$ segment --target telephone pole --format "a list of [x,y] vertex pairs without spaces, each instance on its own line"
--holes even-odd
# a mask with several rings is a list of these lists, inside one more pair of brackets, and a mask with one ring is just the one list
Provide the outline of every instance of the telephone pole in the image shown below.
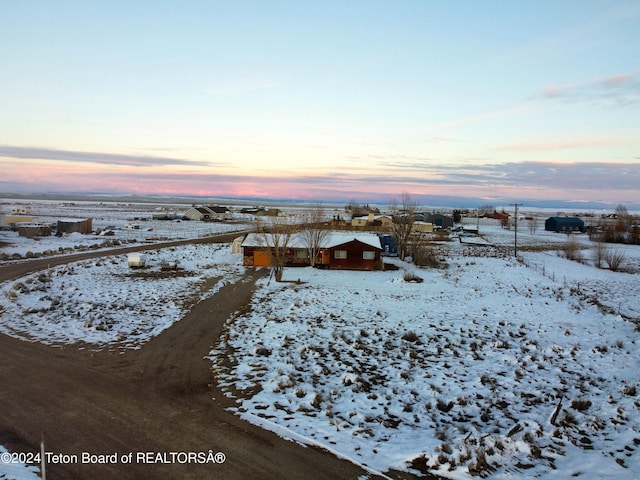
[[514,214],[515,218],[514,231],[515,229],[514,242],[514,256],[517,257],[517,237],[518,217],[518,207],[522,205],[523,204],[516,203],[512,204],[515,208],[515,212]]

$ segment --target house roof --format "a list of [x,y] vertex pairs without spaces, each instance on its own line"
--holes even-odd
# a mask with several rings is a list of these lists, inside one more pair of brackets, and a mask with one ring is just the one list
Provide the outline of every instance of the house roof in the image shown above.
[[209,205],[205,207],[215,213],[225,213],[229,212],[229,209],[227,207],[215,205]]
[[[380,250],[382,249],[379,237],[375,234],[365,233],[343,232],[330,232],[322,243],[321,248],[331,248],[351,242],[355,240]],[[269,235],[265,236],[258,233],[249,233],[242,243],[242,247],[262,247],[267,246],[265,242],[269,242],[269,246],[273,246],[273,237]],[[307,243],[301,234],[297,233],[292,235],[287,244],[288,248],[307,248]]]
[[559,223],[569,224],[582,225],[584,224],[583,220],[579,218],[575,217],[551,217],[547,220],[552,220]]

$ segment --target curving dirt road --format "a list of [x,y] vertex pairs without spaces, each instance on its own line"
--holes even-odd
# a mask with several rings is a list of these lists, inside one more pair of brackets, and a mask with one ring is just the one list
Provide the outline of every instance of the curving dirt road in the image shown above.
[[[319,449],[300,446],[247,423],[225,410],[231,401],[218,392],[207,356],[227,319],[250,300],[259,271],[250,271],[238,282],[225,286],[215,295],[195,305],[187,316],[137,350],[92,351],[72,345],[54,347],[22,341],[0,334],[0,443],[13,452],[37,452],[43,434],[48,452],[67,455],[67,458],[50,456],[46,471],[48,480],[67,479],[264,479],[355,479],[367,474],[362,469]],[[0,281],[54,264],[110,254],[115,252],[92,252],[58,259],[41,259],[0,268]],[[209,451],[225,453],[225,463],[185,463],[185,455],[174,456],[173,463],[161,463],[171,459],[171,452],[201,452],[205,456]],[[82,463],[82,453],[102,456],[87,459],[93,463]],[[115,452],[116,463],[94,463],[111,461]],[[405,474],[397,474],[396,478],[412,478]],[[230,241],[225,236],[217,241]]]

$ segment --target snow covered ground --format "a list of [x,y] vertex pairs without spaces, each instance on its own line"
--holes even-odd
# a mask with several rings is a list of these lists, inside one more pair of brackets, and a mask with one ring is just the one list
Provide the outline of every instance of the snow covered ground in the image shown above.
[[[501,245],[501,249],[448,242],[438,248],[447,253],[447,269],[421,269],[399,262],[401,270],[378,272],[325,271],[308,268],[285,269],[285,279],[301,282],[281,283],[263,281],[250,309],[231,320],[211,359],[228,395],[237,398],[237,415],[302,443],[319,445],[379,473],[391,469],[433,472],[451,478],[470,478],[471,471],[496,478],[597,478],[636,479],[640,474],[640,357],[637,325],[623,318],[640,318],[640,248],[626,247],[626,272],[611,272],[561,258],[555,252],[567,237],[545,232],[518,232],[521,261],[509,257],[514,234],[491,223],[480,227],[487,243]],[[183,316],[193,291],[211,295],[223,282],[232,281],[244,272],[240,255],[230,255],[230,245],[195,245],[149,252],[150,268],[130,271],[125,254],[80,262],[0,285],[0,328],[4,333],[34,341],[91,344],[89,348],[136,347]],[[177,262],[182,270],[160,273],[160,264]],[[425,280],[420,284],[403,280],[407,271]],[[0,478],[34,478],[8,475],[0,464]],[[220,281],[205,289],[205,279],[220,277]],[[223,367],[222,356],[228,355],[232,367]],[[577,237],[586,246],[586,235]]]
[[[17,232],[6,230],[0,231],[0,255],[7,260],[29,258],[42,255],[58,255],[78,252],[93,249],[114,248],[120,245],[127,246],[137,243],[154,243],[174,240],[196,238],[246,229],[251,227],[254,221],[251,216],[235,212],[231,223],[215,222],[187,221],[179,219],[191,207],[187,205],[154,204],[111,202],[72,202],[33,200],[17,202],[0,199],[3,205],[1,213],[9,213],[14,208],[26,208],[34,218],[34,222],[55,225],[58,220],[69,218],[83,219],[91,218],[93,228],[96,234],[71,234],[63,238],[54,236],[32,238],[20,237]],[[154,219],[153,214],[165,214],[178,216],[173,220],[162,220]]]
[[[437,270],[406,269],[425,280],[421,283],[405,282],[403,271],[369,272],[342,272],[289,268],[284,277],[301,283],[265,284],[248,312],[234,319],[216,351],[212,352],[219,378],[224,378],[228,395],[238,399],[237,413],[247,420],[297,440],[323,446],[374,471],[400,470],[429,471],[449,478],[469,478],[472,473],[499,478],[597,478],[636,479],[640,474],[640,358],[637,325],[619,317],[617,311],[637,319],[640,311],[640,275],[601,270],[558,257],[555,251],[524,253],[524,263],[511,258],[464,257],[471,247],[450,243],[449,269]],[[564,243],[564,236],[544,234],[538,239],[522,235],[531,245]],[[496,227],[487,232],[492,241],[509,234]],[[637,262],[640,250],[628,249],[628,262]],[[221,356],[231,352],[231,368],[225,367]]]
[[[30,339],[44,343],[75,343],[82,342],[99,346],[116,344],[136,347],[165,329],[184,316],[194,294],[212,295],[223,285],[242,273],[242,266],[238,264],[237,257],[231,256],[229,244],[195,244],[149,251],[143,253],[148,265],[141,269],[128,268],[127,255],[116,255],[78,262],[35,273],[0,285],[0,331],[11,336]],[[204,288],[207,279],[217,279],[215,285]],[[162,270],[162,266],[177,266],[175,270]]]

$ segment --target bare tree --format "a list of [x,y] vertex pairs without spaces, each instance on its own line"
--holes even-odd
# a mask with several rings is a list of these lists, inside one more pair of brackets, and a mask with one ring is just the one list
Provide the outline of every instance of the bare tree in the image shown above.
[[607,249],[603,240],[603,234],[598,234],[598,238],[597,236],[594,247],[595,259],[595,266],[600,269],[603,268],[603,262],[605,258],[605,253]]
[[391,228],[391,232],[395,239],[398,249],[399,258],[403,261],[408,254],[408,248],[414,222],[416,218],[417,208],[417,204],[407,192],[403,192],[400,201],[400,206],[394,199],[390,206],[393,219],[393,224]]
[[315,205],[303,214],[303,226],[300,232],[300,236],[302,240],[307,247],[311,266],[314,266],[318,254],[324,242],[330,233],[325,224],[326,222],[324,208],[320,205]]
[[257,231],[261,237],[268,253],[271,267],[276,281],[281,282],[282,278],[287,261],[287,252],[292,237],[299,227],[292,217],[277,216],[275,217],[270,217],[266,220],[262,220],[257,216]]
[[411,246],[413,261],[414,264],[421,267],[437,268],[441,266],[441,263],[437,256],[433,247],[430,243],[426,235],[422,233],[415,233],[411,238]]

